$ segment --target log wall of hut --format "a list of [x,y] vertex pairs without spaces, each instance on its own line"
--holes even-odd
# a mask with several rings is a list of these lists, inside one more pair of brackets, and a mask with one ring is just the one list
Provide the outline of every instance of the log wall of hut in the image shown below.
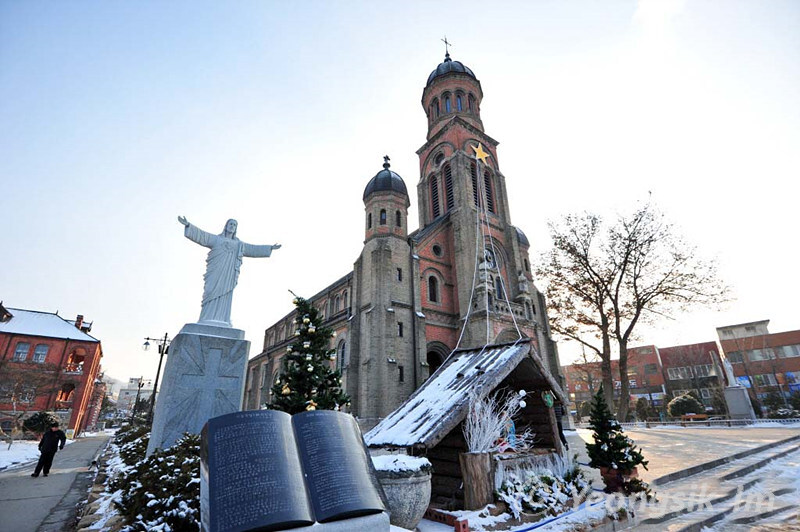
[[463,486],[463,478],[459,461],[459,454],[467,451],[466,443],[463,434],[463,423],[461,423],[444,437],[437,445],[430,449],[416,449],[413,454],[420,456],[425,456],[432,464],[431,493],[431,505],[438,508],[457,510],[463,508],[464,495]]

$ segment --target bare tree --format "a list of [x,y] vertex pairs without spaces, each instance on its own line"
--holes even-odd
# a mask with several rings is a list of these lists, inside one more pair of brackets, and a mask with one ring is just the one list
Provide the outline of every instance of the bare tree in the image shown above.
[[55,364],[45,364],[29,362],[15,362],[11,360],[1,360],[0,365],[0,403],[10,404],[12,409],[3,413],[12,417],[13,425],[11,433],[7,435],[10,449],[15,434],[19,429],[22,418],[35,406],[37,397],[55,394],[66,381],[59,379],[58,368]]
[[[578,341],[597,352],[601,358],[607,403],[612,406],[613,382],[611,375],[611,358],[610,339],[617,345],[619,356],[620,401],[616,417],[624,421],[629,408],[629,391],[627,350],[638,324],[669,317],[675,312],[697,305],[708,305],[726,301],[728,288],[718,279],[715,262],[701,259],[695,248],[686,243],[652,204],[648,203],[631,214],[618,216],[614,223],[606,227],[597,214],[567,215],[559,225],[550,224],[553,246],[538,272],[548,283],[547,294],[553,306],[551,314],[556,332]],[[600,341],[599,347],[584,340],[588,335]]]

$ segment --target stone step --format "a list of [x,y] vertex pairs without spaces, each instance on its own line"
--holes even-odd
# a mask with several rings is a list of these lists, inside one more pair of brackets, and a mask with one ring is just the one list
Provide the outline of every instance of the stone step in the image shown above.
[[[718,466],[654,488],[661,503],[654,506],[660,513],[666,506],[666,513],[652,516],[652,509],[647,514],[638,516],[636,531],[698,531],[732,516],[735,510],[734,505],[747,496],[756,497],[759,490],[774,493],[780,507],[788,504],[782,497],[796,497],[795,489],[773,483],[752,474],[775,460],[782,459],[800,450],[800,443],[795,438],[748,455],[733,462],[723,462]],[[738,509],[736,519],[751,517]],[[755,521],[765,518],[758,517],[759,511],[753,511]]]

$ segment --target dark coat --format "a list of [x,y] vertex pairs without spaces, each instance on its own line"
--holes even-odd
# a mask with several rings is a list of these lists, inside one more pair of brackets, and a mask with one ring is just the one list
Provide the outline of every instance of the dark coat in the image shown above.
[[59,441],[60,443],[60,448],[63,449],[66,442],[66,434],[61,430],[54,431],[48,430],[42,437],[38,446],[39,450],[43,453],[48,453],[50,452],[55,453],[59,447]]

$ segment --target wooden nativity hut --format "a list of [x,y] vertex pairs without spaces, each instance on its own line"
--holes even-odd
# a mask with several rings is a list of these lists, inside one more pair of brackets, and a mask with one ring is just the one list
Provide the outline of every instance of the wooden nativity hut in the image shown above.
[[530,339],[523,339],[517,342],[455,351],[421,387],[400,406],[364,436],[367,445],[372,448],[405,449],[410,455],[427,457],[433,466],[431,507],[447,509],[462,509],[464,505],[463,476],[458,455],[467,451],[463,430],[463,423],[468,413],[470,391],[475,390],[480,399],[499,391],[526,391],[525,406],[515,420],[517,434],[530,429],[536,436],[534,447],[524,452],[497,453],[492,457],[489,475],[494,488],[498,490],[507,472],[549,458],[552,453],[564,453],[558,433],[557,422],[553,408],[547,406],[544,392],[549,392],[556,402],[566,403],[563,391],[541,362]]

